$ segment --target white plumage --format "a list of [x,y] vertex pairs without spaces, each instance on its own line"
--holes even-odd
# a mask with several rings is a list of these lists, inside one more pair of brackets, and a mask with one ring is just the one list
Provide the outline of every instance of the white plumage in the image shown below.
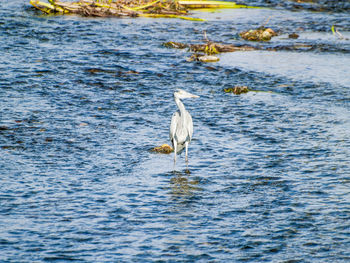
[[188,145],[192,139],[193,129],[193,125],[192,118],[188,111],[186,110],[184,105],[180,99],[191,98],[198,98],[199,96],[194,95],[190,93],[180,89],[179,89],[174,92],[174,99],[179,109],[178,111],[173,114],[171,121],[170,127],[170,131],[169,135],[174,149],[174,162],[176,162],[176,155],[181,153],[185,148],[186,154],[186,161],[188,161]]

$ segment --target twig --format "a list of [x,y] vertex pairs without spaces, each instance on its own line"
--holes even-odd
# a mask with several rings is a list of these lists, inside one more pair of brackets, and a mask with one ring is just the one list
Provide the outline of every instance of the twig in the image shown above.
[[264,23],[264,25],[263,23],[261,27],[265,27],[269,21],[272,17],[273,16],[269,16]]
[[340,39],[343,40],[348,40],[348,38],[345,38],[338,30],[337,28],[336,30],[334,24],[331,28],[333,35],[334,35]]
[[208,38],[205,30],[203,32],[204,36],[204,40],[207,42],[210,42]]

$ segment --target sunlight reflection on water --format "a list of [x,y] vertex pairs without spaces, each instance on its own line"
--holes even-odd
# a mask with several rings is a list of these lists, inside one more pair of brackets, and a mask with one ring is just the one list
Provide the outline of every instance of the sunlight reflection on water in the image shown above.
[[220,64],[224,66],[234,66],[249,70],[286,77],[293,80],[302,80],[306,82],[310,81],[317,84],[324,82],[334,85],[340,85],[346,87],[350,87],[350,56],[342,53],[338,54],[322,54],[308,53],[286,52],[256,51],[251,52],[234,52],[220,55]]

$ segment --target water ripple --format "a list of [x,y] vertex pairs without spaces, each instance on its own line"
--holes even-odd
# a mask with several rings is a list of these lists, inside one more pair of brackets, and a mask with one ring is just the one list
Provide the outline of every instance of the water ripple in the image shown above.
[[[347,36],[350,22],[345,1],[339,1],[338,6],[325,0],[315,5],[311,3],[252,1],[248,4],[278,5],[276,9],[223,10],[218,13],[194,13],[209,20],[205,23],[168,19],[92,19],[69,16],[43,16],[18,0],[1,4],[0,29],[2,39],[0,46],[5,51],[0,68],[1,121],[0,126],[0,261],[48,261],[109,262],[197,261],[272,262],[347,262],[350,258],[349,206],[350,162],[348,63],[349,43],[335,38],[330,32],[330,25],[334,25]],[[254,43],[261,47],[261,51],[220,55],[221,62],[214,64],[186,63],[189,51],[166,49],[161,43],[171,40],[188,43],[203,41],[203,30],[214,41],[241,45],[246,43],[238,38],[238,32],[264,23],[270,16],[269,25],[282,34],[269,43]],[[174,168],[173,156],[150,153],[149,148],[169,142],[168,129],[171,116],[176,109],[172,94],[175,88],[183,88],[201,96],[195,101],[184,101],[194,120],[194,136],[189,149],[189,166],[181,155]],[[237,85],[246,85],[255,91],[240,95],[226,94],[223,89]],[[286,39],[285,35],[298,29],[299,40]],[[298,43],[312,47],[296,51],[289,48]],[[325,7],[329,12],[309,12]]]

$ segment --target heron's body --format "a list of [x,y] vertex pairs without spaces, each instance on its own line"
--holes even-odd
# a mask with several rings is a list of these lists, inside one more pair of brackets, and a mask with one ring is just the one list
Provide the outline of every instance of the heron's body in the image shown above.
[[198,96],[194,95],[182,90],[177,90],[174,94],[174,98],[179,110],[173,114],[171,121],[170,130],[170,139],[172,143],[174,150],[174,162],[176,162],[176,155],[181,153],[185,148],[186,152],[186,162],[188,159],[188,146],[192,138],[193,130],[193,125],[192,118],[188,111],[186,110],[184,105],[180,99],[187,98],[198,98]]
[[[189,114],[187,110],[185,110],[182,114],[179,110],[173,114],[171,125],[171,130],[175,131],[174,134],[170,134],[170,137],[173,145],[174,151],[176,148],[176,153],[179,154],[184,150],[186,142],[190,142],[192,138],[193,130],[193,124],[191,115]],[[189,125],[185,125],[186,122]]]

